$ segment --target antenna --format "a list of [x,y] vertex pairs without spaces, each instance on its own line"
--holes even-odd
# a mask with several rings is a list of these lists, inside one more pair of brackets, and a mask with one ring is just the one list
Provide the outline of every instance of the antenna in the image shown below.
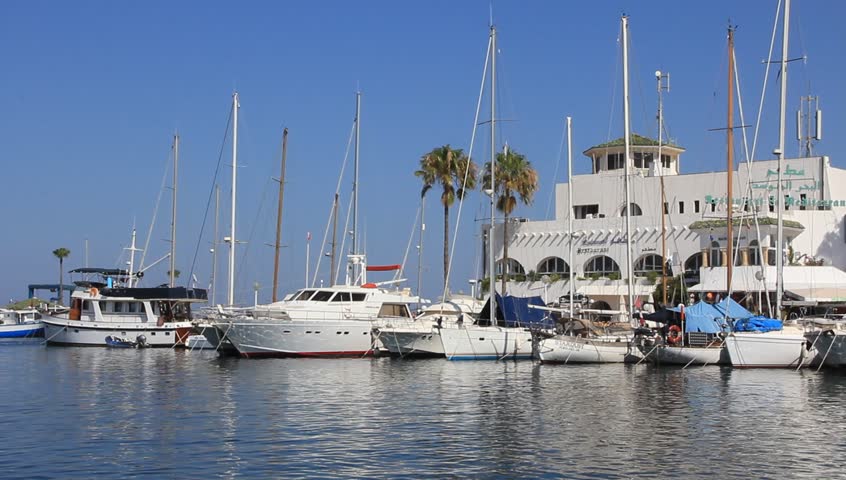
[[822,112],[819,106],[819,97],[810,95],[800,97],[800,107],[797,111],[797,119],[796,124],[800,153],[807,157],[813,156],[814,140],[818,141],[822,139]]

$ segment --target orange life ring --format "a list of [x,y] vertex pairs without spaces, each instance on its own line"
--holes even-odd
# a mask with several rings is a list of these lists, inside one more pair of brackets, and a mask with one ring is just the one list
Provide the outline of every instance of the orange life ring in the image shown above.
[[679,343],[682,339],[682,335],[680,326],[673,325],[668,328],[667,341],[671,344],[675,344]]
[[91,287],[93,288],[90,288],[89,292],[92,297],[98,295],[99,291],[96,287]]

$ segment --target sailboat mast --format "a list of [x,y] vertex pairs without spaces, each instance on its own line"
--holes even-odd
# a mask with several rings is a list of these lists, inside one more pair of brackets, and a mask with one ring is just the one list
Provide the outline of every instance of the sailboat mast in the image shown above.
[[423,250],[424,243],[425,221],[424,214],[425,216],[425,197],[421,195],[421,220],[419,236],[418,254],[417,277],[417,296],[422,298],[422,272]]
[[776,152],[778,161],[777,170],[777,231],[776,256],[776,313],[781,319],[781,314],[783,291],[783,269],[784,265],[783,250],[783,211],[785,202],[782,183],[785,142],[786,105],[787,85],[787,63],[790,8],[790,0],[785,0],[785,7],[783,21],[782,55],[781,64],[781,91],[779,129],[779,145]]
[[230,306],[234,305],[235,256],[236,236],[235,238],[236,226],[236,198],[237,176],[237,142],[238,114],[239,104],[237,91],[233,95],[233,127],[232,150],[232,174],[231,197],[231,208],[228,265],[228,294],[227,301]]
[[281,172],[279,182],[278,204],[276,228],[276,238],[274,248],[275,248],[272,299],[273,303],[277,302],[279,259],[281,244],[281,229],[283,205],[286,165],[287,147],[288,129],[284,127],[283,134]]
[[733,131],[734,87],[733,83],[734,75],[734,31],[731,25],[728,29],[728,86],[727,90],[728,100],[727,123],[727,225],[727,245],[726,249],[727,257],[726,283],[727,295],[731,292],[733,261],[733,226],[732,222],[733,206]]
[[[355,255],[359,254],[358,247],[358,190],[359,168],[360,121],[361,91],[356,92],[355,134],[354,159],[354,175],[352,192],[353,206],[353,225],[351,243],[352,254]],[[357,280],[359,274],[358,269],[358,263],[351,264],[351,277],[353,282]]]
[[630,234],[631,228],[630,174],[631,150],[629,99],[628,68],[628,18],[624,15],[622,19],[623,57],[624,113],[624,128],[625,162],[624,178],[625,190],[625,212],[626,250],[627,272],[628,294],[628,310],[631,322],[634,310],[633,287],[633,272],[631,236]]
[[568,279],[570,314],[571,318],[574,317],[574,280],[573,257],[573,185],[572,162],[572,143],[571,139],[572,117],[566,117],[567,127],[568,159],[568,226],[569,239],[568,246],[569,251],[568,255],[568,259],[569,281]]
[[[661,225],[662,251],[661,255],[662,265],[662,304],[666,306],[668,303],[667,278],[667,262],[666,258],[667,254],[666,241],[666,216],[667,212],[665,210],[666,200],[664,176],[662,156],[663,134],[663,92],[664,88],[662,83],[664,76],[661,71],[656,71],[658,98],[658,158],[654,161],[658,162],[660,175],[661,201],[660,207],[661,217]],[[667,90],[669,91],[669,74],[667,74],[668,82]]]
[[335,284],[336,278],[336,250],[337,228],[339,198],[339,194],[335,193],[334,197],[332,214],[333,216],[333,224],[330,263],[330,286]]
[[215,185],[215,213],[214,232],[212,244],[212,263],[211,288],[211,304],[216,305],[217,264],[219,225],[220,185]]
[[[489,318],[491,326],[496,324],[496,318],[495,257],[493,245],[495,218],[495,198],[496,194],[495,181],[496,160],[495,135],[495,108],[496,64],[496,28],[491,24],[490,31],[491,76],[490,85],[490,140],[491,170],[490,175],[491,179],[490,186],[490,208],[491,218],[488,236],[489,269],[490,279],[489,283],[490,297],[490,307]],[[503,264],[503,275],[506,274],[506,266]]]
[[172,182],[172,207],[171,230],[171,236],[169,284],[171,288],[175,286],[175,268],[176,232],[177,198],[178,170],[179,142],[179,136],[177,132],[174,136],[173,150],[174,152],[174,158]]

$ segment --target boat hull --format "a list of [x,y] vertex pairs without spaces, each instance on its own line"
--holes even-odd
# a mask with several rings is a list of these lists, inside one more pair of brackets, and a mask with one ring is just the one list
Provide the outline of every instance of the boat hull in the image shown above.
[[430,326],[428,327],[412,328],[398,328],[386,327],[374,329],[374,334],[389,353],[393,355],[408,356],[444,356],[443,346],[438,329]]
[[562,364],[579,363],[624,363],[630,358],[630,347],[627,341],[616,342],[595,340],[569,336],[567,337],[555,337],[543,340],[540,344],[539,353],[540,358],[543,363],[558,363]]
[[726,337],[726,349],[729,355],[732,366],[742,368],[783,368],[805,366],[809,365],[815,355],[807,350],[805,337],[801,334],[787,334],[779,332],[753,333],[737,332]]
[[13,324],[5,325],[0,325],[0,338],[17,338],[40,337],[44,336],[44,325],[40,322],[36,323]]
[[806,335],[806,339],[816,346],[817,357],[822,364],[829,367],[841,368],[846,366],[846,335],[840,334],[835,334],[831,331],[827,332],[816,332]]
[[440,328],[440,337],[445,356],[450,360],[482,360],[529,359],[533,358],[532,335],[529,330],[515,327],[500,327],[474,326],[460,326]]
[[[238,351],[227,338],[228,330],[228,324],[220,324],[217,322],[211,322],[209,323],[200,323],[195,326],[194,331],[203,336],[209,347],[207,348],[216,350],[220,355],[229,356],[239,355]],[[190,342],[187,346],[191,348]]]
[[723,345],[715,345],[708,347],[696,347],[664,345],[653,346],[645,345],[640,348],[646,360],[655,364],[678,365],[728,365],[730,362],[727,352]]
[[309,321],[263,318],[257,319],[235,319],[228,327],[227,337],[242,357],[252,358],[269,357],[320,357],[361,356],[372,355],[374,344],[371,334],[371,323],[364,320]]
[[190,322],[181,322],[167,323],[162,326],[150,325],[145,323],[111,324],[94,324],[90,322],[76,321],[47,317],[42,318],[45,328],[44,334],[48,345],[80,346],[107,346],[106,336],[114,336],[134,340],[142,334],[146,339],[146,345],[150,347],[170,347],[183,344],[190,333],[192,326]]

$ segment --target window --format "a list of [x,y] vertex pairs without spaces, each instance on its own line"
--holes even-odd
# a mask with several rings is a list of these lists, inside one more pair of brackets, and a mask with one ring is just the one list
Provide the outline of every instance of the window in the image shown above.
[[694,213],[699,213],[700,211],[700,202],[699,200],[695,200],[694,203]]
[[633,154],[634,166],[637,168],[651,168],[654,161],[652,153],[634,152]]
[[315,292],[314,290],[302,290],[294,299],[294,300],[301,301],[305,301],[309,299]]
[[137,302],[129,302],[127,311],[130,313],[135,313],[139,311]]
[[123,310],[123,306],[124,302],[114,302],[113,304],[115,313],[121,313]]
[[402,304],[383,304],[380,309],[378,316],[381,317],[410,317],[408,310],[406,305]]
[[679,201],[678,208],[678,213],[680,214],[684,214],[684,203],[683,201]]
[[318,301],[325,302],[329,301],[332,296],[333,296],[334,292],[330,291],[317,291],[317,292],[311,299],[311,301]]
[[357,302],[364,301],[367,295],[366,293],[352,293],[352,300],[353,302]]
[[784,195],[784,206],[783,210],[785,211],[789,210],[790,203],[790,196],[788,195]]
[[775,210],[775,200],[773,196],[770,196],[769,199],[769,212],[774,212]]
[[591,205],[578,205],[574,206],[574,215],[576,219],[594,218],[598,216],[599,210],[599,204],[593,204]]
[[351,298],[350,293],[351,292],[338,292],[332,299],[333,302],[349,302]]
[[[638,277],[645,277],[651,272],[655,272],[662,273],[662,259],[659,255],[651,254],[642,257],[635,263],[634,270],[634,275]],[[670,273],[670,269],[668,264],[667,268],[667,272]]]
[[720,242],[714,241],[711,242],[709,257],[709,262],[711,267],[722,266],[722,254],[719,243]]
[[620,275],[620,269],[616,262],[608,256],[599,256],[593,258],[586,263],[584,270],[586,275],[598,277],[601,276],[610,276],[614,274]]
[[92,309],[91,302],[87,300],[84,300],[82,310],[85,311],[91,311]]
[[756,266],[761,264],[760,246],[758,240],[752,240],[748,246],[748,264]]
[[693,272],[698,273],[698,272],[702,265],[702,253],[695,253],[686,260],[684,264],[684,268],[685,272]]
[[802,210],[806,210],[807,199],[807,195],[803,193],[800,196],[799,209]]
[[608,170],[624,169],[625,165],[624,153],[613,153],[608,155]]
[[712,200],[710,203],[710,210],[712,213],[716,211],[716,200]]
[[593,173],[598,173],[600,170],[600,158],[599,156],[595,156],[594,158],[593,156]]
[[628,209],[624,206],[621,211],[620,216],[625,217],[629,211],[631,216],[643,216],[642,209],[638,205],[634,203],[630,203],[630,208]]
[[662,168],[665,169],[669,169],[671,165],[671,159],[669,155],[661,155],[661,160]]
[[549,257],[540,263],[537,268],[537,273],[542,274],[569,274],[569,267],[565,261],[558,257]]
[[[506,273],[510,275],[513,274],[525,274],[525,271],[522,265],[516,260],[510,257],[507,264]],[[497,275],[502,275],[502,261],[501,259],[496,262],[496,271]]]

